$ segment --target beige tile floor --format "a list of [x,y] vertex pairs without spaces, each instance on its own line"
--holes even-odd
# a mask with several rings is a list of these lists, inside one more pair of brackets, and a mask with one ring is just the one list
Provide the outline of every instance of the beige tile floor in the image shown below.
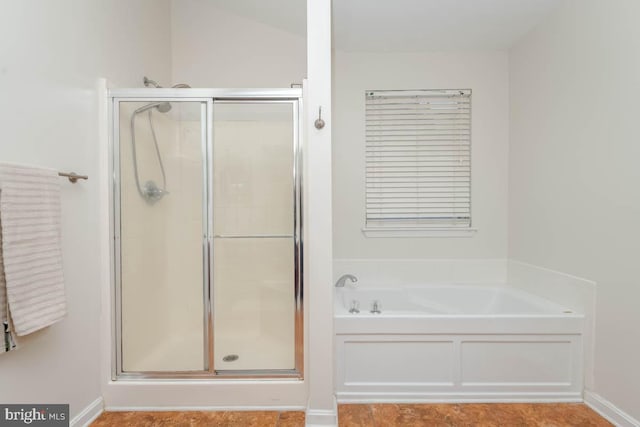
[[95,427],[135,427],[160,426],[164,427],[183,426],[248,427],[304,427],[304,412],[251,411],[237,412],[217,412],[190,411],[186,412],[105,412],[90,426]]
[[[498,427],[589,427],[612,426],[607,421],[583,404],[356,404],[339,406],[339,426],[344,427],[389,427],[396,426],[473,427],[477,426]],[[257,411],[247,412],[210,412],[194,411],[192,412],[104,412],[92,425],[93,427],[182,426],[251,427],[304,427],[304,412]]]
[[465,427],[480,426],[511,427],[530,426],[541,427],[582,426],[612,426],[609,423],[585,405],[581,404],[429,404],[423,405],[401,404],[372,404],[368,405],[339,405],[339,423],[341,427],[388,426],[420,426]]

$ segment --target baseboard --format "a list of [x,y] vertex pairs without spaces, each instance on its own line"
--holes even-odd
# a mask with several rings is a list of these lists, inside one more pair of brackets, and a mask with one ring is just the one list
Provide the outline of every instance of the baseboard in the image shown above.
[[337,393],[337,401],[340,403],[382,403],[564,403],[573,403],[584,402],[581,394],[577,392],[547,393],[350,393],[344,393]]
[[103,411],[104,403],[102,397],[99,397],[82,410],[79,414],[74,417],[70,422],[70,427],[84,427],[89,426]]
[[305,416],[305,426],[308,427],[323,426],[321,427],[334,426],[338,426],[337,406],[337,402],[334,397],[332,410],[307,409]]
[[601,396],[595,393],[588,391],[584,391],[584,403],[598,413],[618,427],[640,427],[640,422],[629,415]]

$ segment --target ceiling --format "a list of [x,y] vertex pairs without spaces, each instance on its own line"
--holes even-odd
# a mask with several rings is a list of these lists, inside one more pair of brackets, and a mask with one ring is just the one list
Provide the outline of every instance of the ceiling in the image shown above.
[[[351,51],[392,51],[497,50],[507,49],[537,24],[545,16],[560,4],[562,0],[333,0],[333,41],[335,49]],[[262,23],[302,36],[306,35],[306,0],[211,0],[219,7]]]

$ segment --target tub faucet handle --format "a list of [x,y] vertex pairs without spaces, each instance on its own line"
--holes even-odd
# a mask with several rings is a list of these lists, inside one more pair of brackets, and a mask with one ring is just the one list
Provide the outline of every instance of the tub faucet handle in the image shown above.
[[359,306],[360,306],[359,301],[355,300],[352,300],[350,310],[349,308],[349,313],[353,314],[357,314],[360,313]]
[[372,307],[370,312],[373,314],[380,314],[381,312],[381,305],[379,301],[378,300],[374,300],[372,303]]
[[344,287],[347,280],[349,280],[353,283],[355,283],[358,281],[357,277],[351,274],[343,274],[336,282],[335,287]]

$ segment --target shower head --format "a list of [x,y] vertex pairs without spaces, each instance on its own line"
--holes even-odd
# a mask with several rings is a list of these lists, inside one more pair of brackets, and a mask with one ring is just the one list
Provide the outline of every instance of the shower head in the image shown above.
[[[160,85],[155,81],[148,78],[148,77],[144,76],[143,79],[143,83],[145,87],[163,88],[162,87],[161,85]],[[191,88],[191,86],[185,83],[180,83],[173,85],[172,88]]]
[[172,109],[171,103],[167,102],[156,102],[154,103],[147,104],[135,110],[133,114],[136,115],[149,110],[155,108],[160,112],[162,113],[166,113]]
[[[172,109],[172,105],[168,102],[159,102],[155,103],[148,104],[136,110],[133,114],[138,114],[148,110],[152,108],[156,108],[159,112],[163,113],[167,113]],[[145,76],[144,75],[143,82],[146,87],[162,88],[156,81],[152,80]],[[191,88],[191,86],[185,83],[178,83],[180,84],[173,85],[172,88]]]
[[143,78],[143,83],[145,87],[149,87],[151,86],[156,88],[160,88],[161,87],[156,81],[152,80],[145,76]]

